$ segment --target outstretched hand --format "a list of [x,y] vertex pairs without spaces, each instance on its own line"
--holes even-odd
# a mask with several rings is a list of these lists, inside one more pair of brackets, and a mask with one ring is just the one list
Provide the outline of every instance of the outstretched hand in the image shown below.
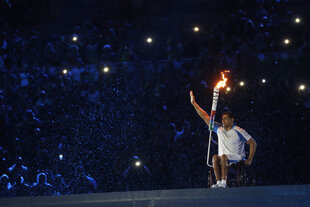
[[195,98],[192,91],[190,91],[191,104],[194,104],[195,102]]

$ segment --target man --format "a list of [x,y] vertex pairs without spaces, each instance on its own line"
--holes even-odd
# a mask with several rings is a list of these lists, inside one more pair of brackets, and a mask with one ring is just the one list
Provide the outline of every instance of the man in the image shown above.
[[[212,158],[213,166],[216,179],[217,183],[211,186],[213,188],[226,187],[227,176],[229,163],[233,162],[237,162],[245,159],[244,142],[250,145],[250,150],[248,158],[244,162],[245,165],[251,165],[256,149],[257,145],[255,141],[246,131],[239,127],[234,124],[234,118],[232,112],[224,112],[222,115],[222,125],[216,122],[214,124],[214,132],[216,132],[218,136],[218,155],[215,154]],[[192,91],[190,91],[191,102],[198,114],[206,123],[209,127],[210,121],[210,117],[196,102]]]

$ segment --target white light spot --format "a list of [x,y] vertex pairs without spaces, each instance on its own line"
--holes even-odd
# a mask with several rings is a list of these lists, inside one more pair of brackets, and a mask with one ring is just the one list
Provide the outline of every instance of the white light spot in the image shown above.
[[77,41],[78,40],[78,36],[77,35],[73,35],[72,39],[73,41]]
[[109,66],[108,68],[107,66],[103,68],[103,70],[105,73],[109,72]]
[[284,40],[284,44],[286,44],[286,45],[290,44],[290,40],[287,38],[285,39]]
[[196,32],[198,32],[200,30],[198,26],[195,26],[193,30]]
[[146,41],[148,42],[146,43],[152,43],[152,41],[153,41],[151,37],[148,37]]
[[305,90],[306,88],[306,86],[302,84],[299,86],[299,90]]

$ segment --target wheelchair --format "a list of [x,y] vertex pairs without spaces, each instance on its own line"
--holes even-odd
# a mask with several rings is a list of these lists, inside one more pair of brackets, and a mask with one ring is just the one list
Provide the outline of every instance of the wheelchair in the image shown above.
[[[256,186],[256,178],[255,173],[252,167],[250,166],[246,166],[244,163],[245,160],[235,161],[229,160],[229,164],[227,176],[227,186],[230,187],[252,186]],[[214,170],[211,166],[208,172],[208,186],[209,188],[214,184],[216,183],[215,179]]]

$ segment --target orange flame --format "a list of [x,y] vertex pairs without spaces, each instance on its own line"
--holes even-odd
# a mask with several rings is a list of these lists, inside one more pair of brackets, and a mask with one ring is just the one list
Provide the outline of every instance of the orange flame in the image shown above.
[[224,70],[226,71],[221,72],[222,78],[223,80],[218,82],[216,86],[216,88],[219,88],[227,86],[226,85],[226,83],[228,79],[226,78],[225,77],[225,73],[229,73],[231,71],[228,70]]

